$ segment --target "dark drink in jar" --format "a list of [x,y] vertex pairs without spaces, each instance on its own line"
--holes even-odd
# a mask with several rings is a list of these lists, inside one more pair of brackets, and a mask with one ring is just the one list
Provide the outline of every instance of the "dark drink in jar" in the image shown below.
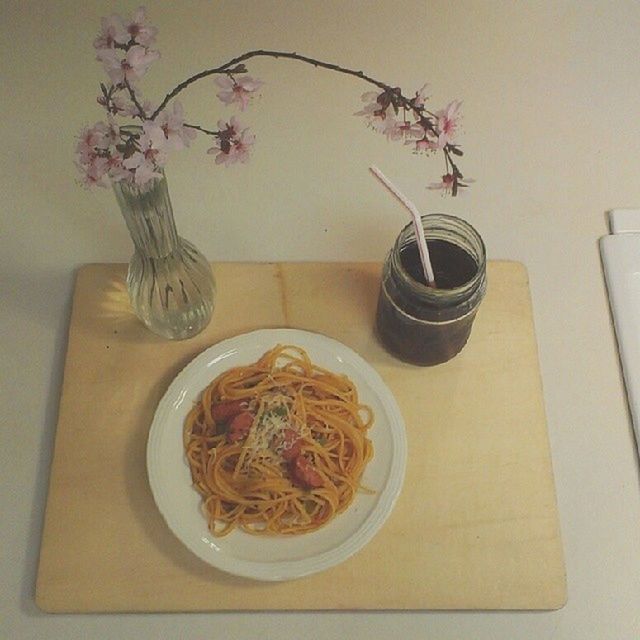
[[384,264],[376,318],[376,328],[380,341],[391,354],[406,362],[423,366],[430,366],[445,362],[459,353],[468,340],[477,311],[486,289],[486,255],[483,241],[475,229],[462,219],[444,213],[421,216],[435,277],[435,287],[428,286],[425,279],[412,222],[402,230]]

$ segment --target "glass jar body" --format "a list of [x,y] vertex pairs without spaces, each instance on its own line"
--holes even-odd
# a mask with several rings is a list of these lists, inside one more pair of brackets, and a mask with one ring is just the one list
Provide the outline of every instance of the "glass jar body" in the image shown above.
[[163,176],[142,187],[124,181],[113,183],[114,192],[134,245],[134,253],[130,261],[127,276],[127,287],[132,308],[141,321],[153,332],[169,339],[185,339],[196,335],[208,325],[213,311],[216,291],[215,282],[209,263],[194,245],[177,234],[166,178]]
[[415,233],[412,223],[402,230],[384,263],[376,317],[376,330],[380,340],[388,351],[403,361],[422,366],[430,366],[446,362],[459,353],[468,340],[477,311],[486,291],[486,255],[483,241],[475,229],[462,219],[445,214],[422,215],[422,222],[433,263],[436,279],[436,287],[430,287],[418,278],[416,268],[409,261],[409,255],[418,256]]

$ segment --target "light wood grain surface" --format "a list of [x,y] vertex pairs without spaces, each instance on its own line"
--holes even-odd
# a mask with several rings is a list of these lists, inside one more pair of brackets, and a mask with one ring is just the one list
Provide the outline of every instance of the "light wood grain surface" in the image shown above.
[[[78,271],[37,582],[37,602],[46,612],[171,611],[262,609],[555,609],[566,601],[565,573],[526,269],[517,262],[490,262],[488,270],[489,287],[467,346],[453,361],[433,368],[418,368],[395,361],[378,345],[372,329],[381,265],[369,263],[220,263],[214,266],[220,285],[213,322],[203,334],[184,342],[168,342],[149,334],[127,309],[123,265],[88,265]],[[351,559],[325,572],[289,583],[262,583],[226,575],[197,559],[170,533],[155,506],[146,477],[145,450],[148,431],[157,404],[173,377],[199,352],[223,338],[258,328],[287,326],[325,333],[358,351],[380,373],[396,397],[406,421],[409,455],[405,485],[391,517],[372,541]]]

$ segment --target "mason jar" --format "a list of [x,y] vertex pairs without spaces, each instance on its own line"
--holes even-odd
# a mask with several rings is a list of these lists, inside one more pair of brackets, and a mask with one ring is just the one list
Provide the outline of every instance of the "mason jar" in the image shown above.
[[435,278],[435,286],[428,286],[423,271],[413,223],[408,224],[400,233],[384,262],[376,316],[376,331],[383,346],[393,355],[403,361],[417,365],[430,366],[448,361],[461,351],[469,337],[475,317],[486,290],[486,252],[482,238],[470,224],[455,216],[440,213],[421,216],[422,222]]

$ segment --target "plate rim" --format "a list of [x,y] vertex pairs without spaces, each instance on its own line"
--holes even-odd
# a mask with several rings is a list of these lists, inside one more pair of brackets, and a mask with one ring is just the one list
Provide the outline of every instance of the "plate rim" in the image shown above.
[[[406,470],[407,450],[406,428],[402,414],[394,396],[378,372],[356,351],[340,341],[321,333],[300,329],[284,327],[261,329],[240,333],[210,345],[198,354],[175,375],[156,407],[147,438],[146,457],[147,475],[154,501],[166,524],[179,541],[198,557],[212,567],[233,575],[264,581],[280,581],[298,578],[316,573],[340,564],[366,546],[381,528],[392,512],[403,485]],[[391,454],[388,476],[381,490],[377,504],[366,518],[346,540],[329,549],[312,556],[288,560],[258,562],[220,554],[211,555],[205,552],[206,544],[196,544],[180,532],[176,517],[166,510],[167,500],[154,461],[154,446],[162,434],[162,427],[171,411],[176,397],[184,387],[184,382],[191,372],[203,366],[216,357],[222,357],[240,342],[253,339],[273,344],[298,344],[301,338],[311,343],[311,350],[315,344],[331,353],[341,351],[340,356],[348,355],[347,363],[355,367],[365,377],[377,399],[383,406],[389,421],[388,427],[393,450]],[[204,530],[209,531],[203,515]],[[182,450],[183,463],[188,467]]]

